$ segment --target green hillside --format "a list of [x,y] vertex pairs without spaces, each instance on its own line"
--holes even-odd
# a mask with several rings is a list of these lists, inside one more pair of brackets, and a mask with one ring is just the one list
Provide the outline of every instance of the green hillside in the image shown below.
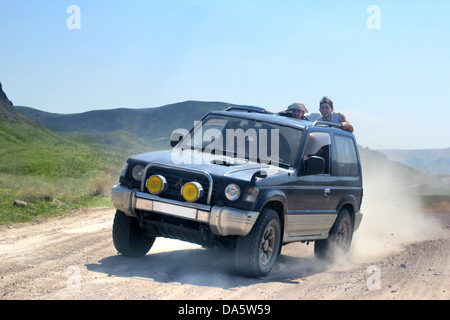
[[[17,221],[26,221],[39,216],[58,214],[80,206],[109,204],[109,188],[118,176],[120,168],[127,156],[121,152],[92,147],[77,141],[71,140],[61,136],[45,127],[17,110],[8,99],[2,98],[0,104],[0,224]],[[27,205],[22,207],[13,204],[15,200],[25,201]]]
[[130,155],[147,151],[151,151],[151,148],[145,144],[139,139],[128,132],[121,130],[111,132],[103,133],[95,133],[89,134],[75,135],[70,138],[72,140],[92,147],[98,149],[102,149],[120,153],[126,155]]
[[46,128],[37,122],[21,114],[17,111],[9,112],[15,108],[10,108],[4,101],[0,101],[0,110],[8,112],[8,118],[0,116],[0,172],[18,175],[31,175],[47,177],[78,177],[86,175],[92,175],[104,170],[106,166],[115,164],[115,159],[118,155],[103,150],[95,149],[78,142],[65,138]]

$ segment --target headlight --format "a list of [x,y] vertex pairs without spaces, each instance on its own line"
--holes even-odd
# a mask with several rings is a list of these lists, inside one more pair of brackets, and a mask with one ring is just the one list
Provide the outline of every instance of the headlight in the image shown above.
[[167,190],[168,185],[165,178],[163,176],[159,175],[154,175],[149,178],[148,178],[146,182],[146,186],[149,192],[153,194],[159,194]]
[[132,177],[137,181],[142,181],[142,180],[144,173],[144,166],[142,165],[136,165],[132,170]]
[[184,184],[181,190],[181,193],[185,200],[189,202],[193,202],[197,200],[203,196],[203,189],[201,185],[197,182],[189,182],[185,184]]
[[228,200],[233,201],[237,200],[239,197],[241,192],[239,186],[236,184],[229,184],[225,189],[225,195]]

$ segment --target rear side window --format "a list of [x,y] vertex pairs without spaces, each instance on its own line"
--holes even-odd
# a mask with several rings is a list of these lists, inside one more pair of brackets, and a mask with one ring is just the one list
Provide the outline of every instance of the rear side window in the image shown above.
[[347,136],[335,135],[335,139],[337,154],[338,170],[337,175],[357,176],[359,173],[358,160],[357,158],[356,147],[352,138]]

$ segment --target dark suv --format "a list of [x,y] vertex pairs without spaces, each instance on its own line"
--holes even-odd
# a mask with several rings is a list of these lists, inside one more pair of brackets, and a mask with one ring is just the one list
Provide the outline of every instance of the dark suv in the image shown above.
[[174,238],[207,246],[218,245],[235,250],[235,265],[239,273],[249,276],[265,276],[271,271],[283,244],[298,241],[315,241],[314,250],[316,257],[328,259],[339,250],[345,252],[349,249],[353,234],[361,222],[362,176],[358,150],[354,135],[342,130],[332,123],[303,121],[248,109],[235,111],[231,110],[211,112],[194,124],[192,131],[179,130],[172,135],[172,150],[145,153],[127,158],[120,177],[120,183],[112,188],[112,202],[117,209],[113,226],[113,241],[116,248],[121,254],[128,256],[143,256],[150,250],[156,237]]

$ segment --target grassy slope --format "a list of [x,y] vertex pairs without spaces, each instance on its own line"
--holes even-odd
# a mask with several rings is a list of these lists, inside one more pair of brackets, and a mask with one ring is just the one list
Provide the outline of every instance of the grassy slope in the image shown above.
[[[15,112],[4,102],[0,100],[0,224],[12,222],[31,220],[38,216],[47,216],[61,213],[70,209],[88,205],[105,205],[110,204],[109,193],[109,187],[115,182],[126,155],[118,150],[112,151],[100,148],[94,148],[85,144],[67,139],[45,128],[29,118]],[[28,202],[28,206],[18,207],[13,204],[16,199]]]

